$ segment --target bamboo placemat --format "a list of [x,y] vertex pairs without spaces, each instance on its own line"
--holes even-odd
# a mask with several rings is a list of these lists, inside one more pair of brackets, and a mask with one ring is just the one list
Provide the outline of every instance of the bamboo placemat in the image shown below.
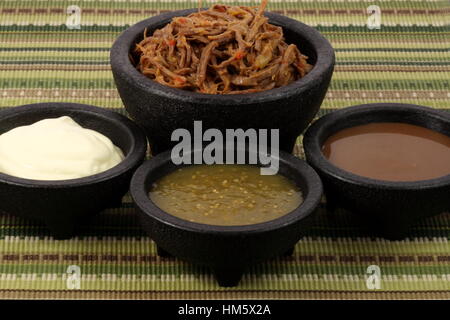
[[[307,237],[297,244],[293,257],[281,258],[253,267],[237,288],[219,288],[206,270],[169,258],[162,259],[157,256],[154,244],[140,229],[133,211],[130,197],[125,197],[122,208],[106,210],[80,231],[79,237],[65,241],[54,241],[41,226],[4,214],[0,215],[0,298],[118,298],[131,299],[152,298],[198,299],[219,298],[296,298],[319,299],[369,298],[382,299],[405,298],[450,298],[450,215],[446,212],[413,227],[409,238],[403,241],[390,241],[366,237],[352,215],[342,210],[331,217],[322,209]],[[318,116],[336,109],[360,103],[388,101],[419,104],[449,110],[450,52],[449,7],[447,1],[421,0],[408,1],[320,0],[271,0],[269,9],[298,19],[317,28],[329,39],[336,51],[337,63],[330,89]],[[120,32],[135,22],[164,11],[198,6],[197,1],[161,0],[87,0],[83,1],[3,0],[0,5],[0,107],[10,107],[30,103],[49,101],[66,101],[91,104],[124,112],[122,103],[115,89],[109,65],[109,48]],[[381,272],[381,289],[371,290],[365,285],[368,265],[379,265]],[[80,290],[70,290],[67,286],[67,267],[77,264],[82,272]],[[81,7],[81,28],[70,30],[66,25],[68,4]],[[381,10],[381,29],[367,28],[368,5],[378,5]],[[247,5],[260,2],[247,0],[238,2],[222,1]],[[299,144],[295,152],[302,157]]]

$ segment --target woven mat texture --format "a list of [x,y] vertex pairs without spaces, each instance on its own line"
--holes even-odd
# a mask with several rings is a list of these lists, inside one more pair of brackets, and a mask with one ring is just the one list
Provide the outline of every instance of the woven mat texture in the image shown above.
[[[307,237],[298,242],[293,256],[276,259],[251,268],[237,288],[219,288],[208,271],[171,258],[158,258],[154,244],[140,228],[133,210],[131,199],[127,195],[121,208],[107,210],[82,227],[78,237],[65,241],[54,241],[42,226],[4,214],[0,214],[0,298],[63,298],[183,299],[236,298],[339,299],[450,298],[450,215],[445,213],[422,222],[412,229],[409,237],[401,242],[367,237],[349,212],[340,211],[330,218],[322,207]],[[343,107],[363,103],[389,101],[419,104],[449,111],[450,39],[448,1],[420,0],[409,1],[319,0],[271,0],[269,9],[300,20],[318,29],[332,44],[336,52],[337,64],[330,88],[318,116]],[[115,88],[109,64],[109,48],[120,32],[138,21],[165,11],[197,6],[197,0],[89,0],[81,1],[1,0],[0,5],[0,107],[11,107],[35,102],[64,101],[92,104],[124,113],[123,105]],[[368,265],[379,265],[382,272],[380,289],[372,290],[365,285]],[[70,290],[67,286],[67,268],[71,265],[80,266],[82,274],[80,290]],[[72,30],[66,27],[68,5],[81,7],[81,28]],[[381,10],[381,28],[372,30],[367,27],[368,5],[377,5]],[[303,157],[300,143],[295,149],[296,155]],[[259,1],[247,1],[225,3],[255,4]]]

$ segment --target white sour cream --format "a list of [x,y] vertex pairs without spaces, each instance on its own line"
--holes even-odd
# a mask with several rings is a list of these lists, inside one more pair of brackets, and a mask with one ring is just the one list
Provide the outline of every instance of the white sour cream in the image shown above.
[[124,159],[123,152],[113,144],[111,140],[98,132],[82,127],[67,115],[59,118],[45,119],[30,125],[17,127],[5,133],[0,135],[0,172],[18,177],[39,180],[60,180],[80,178],[96,174],[114,167]]

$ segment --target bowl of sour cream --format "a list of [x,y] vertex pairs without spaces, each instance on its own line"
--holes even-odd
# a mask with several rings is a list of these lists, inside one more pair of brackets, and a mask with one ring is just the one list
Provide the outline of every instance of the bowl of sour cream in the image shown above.
[[141,164],[146,154],[147,142],[144,134],[139,127],[126,117],[114,112],[97,107],[70,103],[41,103],[0,110],[0,211],[28,219],[44,222],[56,238],[67,238],[73,235],[77,225],[84,222],[86,218],[107,208],[117,206],[128,189],[131,177],[136,168]]

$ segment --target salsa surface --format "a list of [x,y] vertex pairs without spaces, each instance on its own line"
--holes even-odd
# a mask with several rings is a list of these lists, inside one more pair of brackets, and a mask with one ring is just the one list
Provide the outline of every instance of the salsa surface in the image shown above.
[[278,218],[296,209],[303,201],[301,191],[293,182],[281,175],[261,175],[259,167],[247,165],[195,165],[179,169],[158,180],[153,186],[149,194],[152,201],[164,211],[180,218],[193,222],[215,225],[246,225],[264,222]]

